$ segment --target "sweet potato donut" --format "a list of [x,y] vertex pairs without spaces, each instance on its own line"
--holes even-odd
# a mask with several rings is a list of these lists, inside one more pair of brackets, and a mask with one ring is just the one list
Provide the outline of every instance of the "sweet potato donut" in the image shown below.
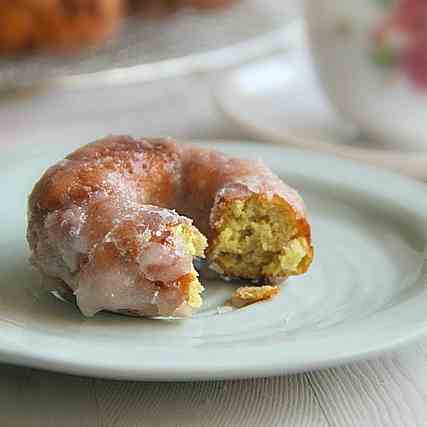
[[85,315],[92,315],[101,310],[122,311],[138,315],[189,315],[191,310],[200,306],[202,289],[192,258],[206,256],[211,267],[225,276],[245,278],[260,282],[274,282],[306,271],[313,257],[309,227],[301,197],[268,169],[263,163],[230,158],[218,152],[180,144],[170,139],[134,139],[128,136],[110,136],[84,146],[47,170],[35,186],[29,198],[29,221],[27,235],[32,252],[32,263],[46,276],[57,281],[59,288],[65,284],[74,292],[79,307]]
[[1,0],[0,5],[0,53],[13,53],[17,51],[37,49],[60,50],[70,51],[102,40],[109,36],[116,28],[122,14],[122,0]]

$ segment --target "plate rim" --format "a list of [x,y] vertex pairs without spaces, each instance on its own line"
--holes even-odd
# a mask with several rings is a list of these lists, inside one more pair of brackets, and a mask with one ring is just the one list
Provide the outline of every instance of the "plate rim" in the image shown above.
[[[0,336],[0,358],[2,362],[86,376],[119,379],[155,381],[174,381],[203,380],[260,377],[278,375],[334,366],[375,356],[394,349],[427,335],[427,317],[415,320],[415,326],[408,327],[405,323],[399,328],[391,330],[384,329],[385,337],[379,342],[373,342],[356,352],[350,348],[343,349],[334,355],[323,356],[319,358],[307,357],[299,363],[286,361],[287,351],[279,345],[280,355],[271,350],[278,350],[278,345],[269,345],[268,355],[260,349],[256,349],[256,357],[239,363],[234,360],[226,366],[216,362],[210,366],[206,366],[206,361],[217,355],[218,351],[208,351],[205,359],[201,358],[197,365],[192,361],[191,365],[184,363],[166,366],[153,364],[143,366],[114,364],[105,360],[100,365],[99,360],[87,359],[72,360],[74,348],[65,358],[63,353],[55,356],[55,352],[48,348],[43,351],[25,348],[13,341],[13,331],[17,327],[0,321],[0,329],[9,334],[6,340],[4,332]],[[266,161],[275,169],[271,162],[276,163],[281,160],[274,153],[285,154],[302,159],[306,162],[325,163],[335,170],[334,176],[326,177],[333,183],[343,182],[342,171],[359,172],[360,178],[359,186],[370,185],[373,195],[380,194],[389,199],[396,195],[400,197],[399,202],[415,211],[427,224],[427,209],[426,186],[412,179],[353,161],[318,153],[310,153],[302,150],[269,144],[246,141],[209,140],[185,140],[185,142],[215,146],[220,149],[232,146],[240,150],[250,148],[267,153]],[[20,158],[20,153],[25,152],[31,157],[30,143],[24,143],[9,150],[0,160],[0,164],[10,162],[10,155]],[[390,310],[394,312],[411,302],[413,307],[422,306],[427,300],[427,288],[421,302],[421,297],[397,305]],[[45,143],[37,147],[37,151],[59,148],[53,144]],[[320,339],[327,344],[332,338],[328,336]],[[356,335],[356,339],[367,341],[365,337]],[[67,151],[72,145],[58,147]],[[326,172],[322,171],[320,178],[324,180]],[[389,183],[384,193],[383,182]],[[378,318],[375,314],[368,319]],[[59,342],[56,336],[53,342]],[[320,351],[325,352],[326,345]],[[375,181],[368,181],[375,176]]]

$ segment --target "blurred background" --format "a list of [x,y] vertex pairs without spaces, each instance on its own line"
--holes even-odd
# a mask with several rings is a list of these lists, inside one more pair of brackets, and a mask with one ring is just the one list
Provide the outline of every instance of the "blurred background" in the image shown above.
[[109,133],[128,133],[136,135],[167,135],[183,138],[257,140],[297,146],[301,148],[329,153],[385,167],[423,180],[427,179],[425,147],[427,112],[426,104],[427,58],[426,2],[417,0],[371,0],[340,2],[336,0],[152,0],[77,0],[21,1],[2,0],[0,4],[0,127],[3,145],[18,144],[23,141],[60,143],[76,137],[83,143]]
[[[283,26],[298,15],[298,1],[220,0],[148,0],[135,1],[117,0],[56,0],[52,1],[1,1],[0,6],[0,126],[5,144],[15,144],[30,137],[36,144],[38,131],[55,135],[55,129],[62,129],[61,135],[81,131],[82,142],[106,133],[132,133],[138,135],[168,135],[191,138],[240,138],[245,134],[219,114],[212,95],[227,69],[249,62],[282,48],[284,41]],[[52,143],[62,142],[52,136]]]

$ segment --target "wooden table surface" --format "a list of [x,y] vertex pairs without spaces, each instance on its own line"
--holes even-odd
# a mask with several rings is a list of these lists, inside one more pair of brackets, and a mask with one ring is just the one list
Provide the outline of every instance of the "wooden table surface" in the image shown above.
[[[336,368],[294,375],[264,379],[183,383],[153,383],[113,381],[77,377],[0,364],[0,427],[78,427],[113,426],[117,427],[146,426],[391,426],[401,427],[427,426],[427,339],[379,358]],[[127,109],[118,127],[125,128],[130,117],[140,116],[138,129],[129,128],[130,133],[198,138],[251,139],[251,137],[229,123],[217,112],[211,97],[211,91],[218,80],[216,76],[200,76],[134,87],[115,89],[114,93],[104,90],[87,93],[70,93],[52,92],[35,97],[4,100],[0,105],[0,142],[6,144],[18,135],[28,139],[24,126],[30,122],[34,128],[46,126],[46,117],[57,125],[86,120],[90,117],[105,117],[108,130],[108,115]]]

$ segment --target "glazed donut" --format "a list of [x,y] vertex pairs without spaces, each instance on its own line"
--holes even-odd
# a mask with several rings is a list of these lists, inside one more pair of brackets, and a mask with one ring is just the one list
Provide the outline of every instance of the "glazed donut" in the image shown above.
[[74,294],[78,305],[83,314],[90,316],[101,310],[124,312],[142,316],[187,316],[202,303],[200,294],[203,289],[193,266],[193,258],[206,256],[210,266],[224,276],[243,278],[261,282],[276,282],[289,276],[304,273],[310,265],[313,255],[309,225],[302,200],[296,192],[285,184],[261,162],[230,158],[218,152],[180,144],[170,139],[134,139],[128,136],[109,136],[80,148],[47,170],[35,186],[29,198],[27,238],[32,252],[32,263],[47,277],[57,282],[58,289],[65,284]]
[[117,28],[122,12],[123,0],[2,0],[0,4],[0,52],[5,53],[42,48],[53,51],[71,51],[102,40],[109,36]]

